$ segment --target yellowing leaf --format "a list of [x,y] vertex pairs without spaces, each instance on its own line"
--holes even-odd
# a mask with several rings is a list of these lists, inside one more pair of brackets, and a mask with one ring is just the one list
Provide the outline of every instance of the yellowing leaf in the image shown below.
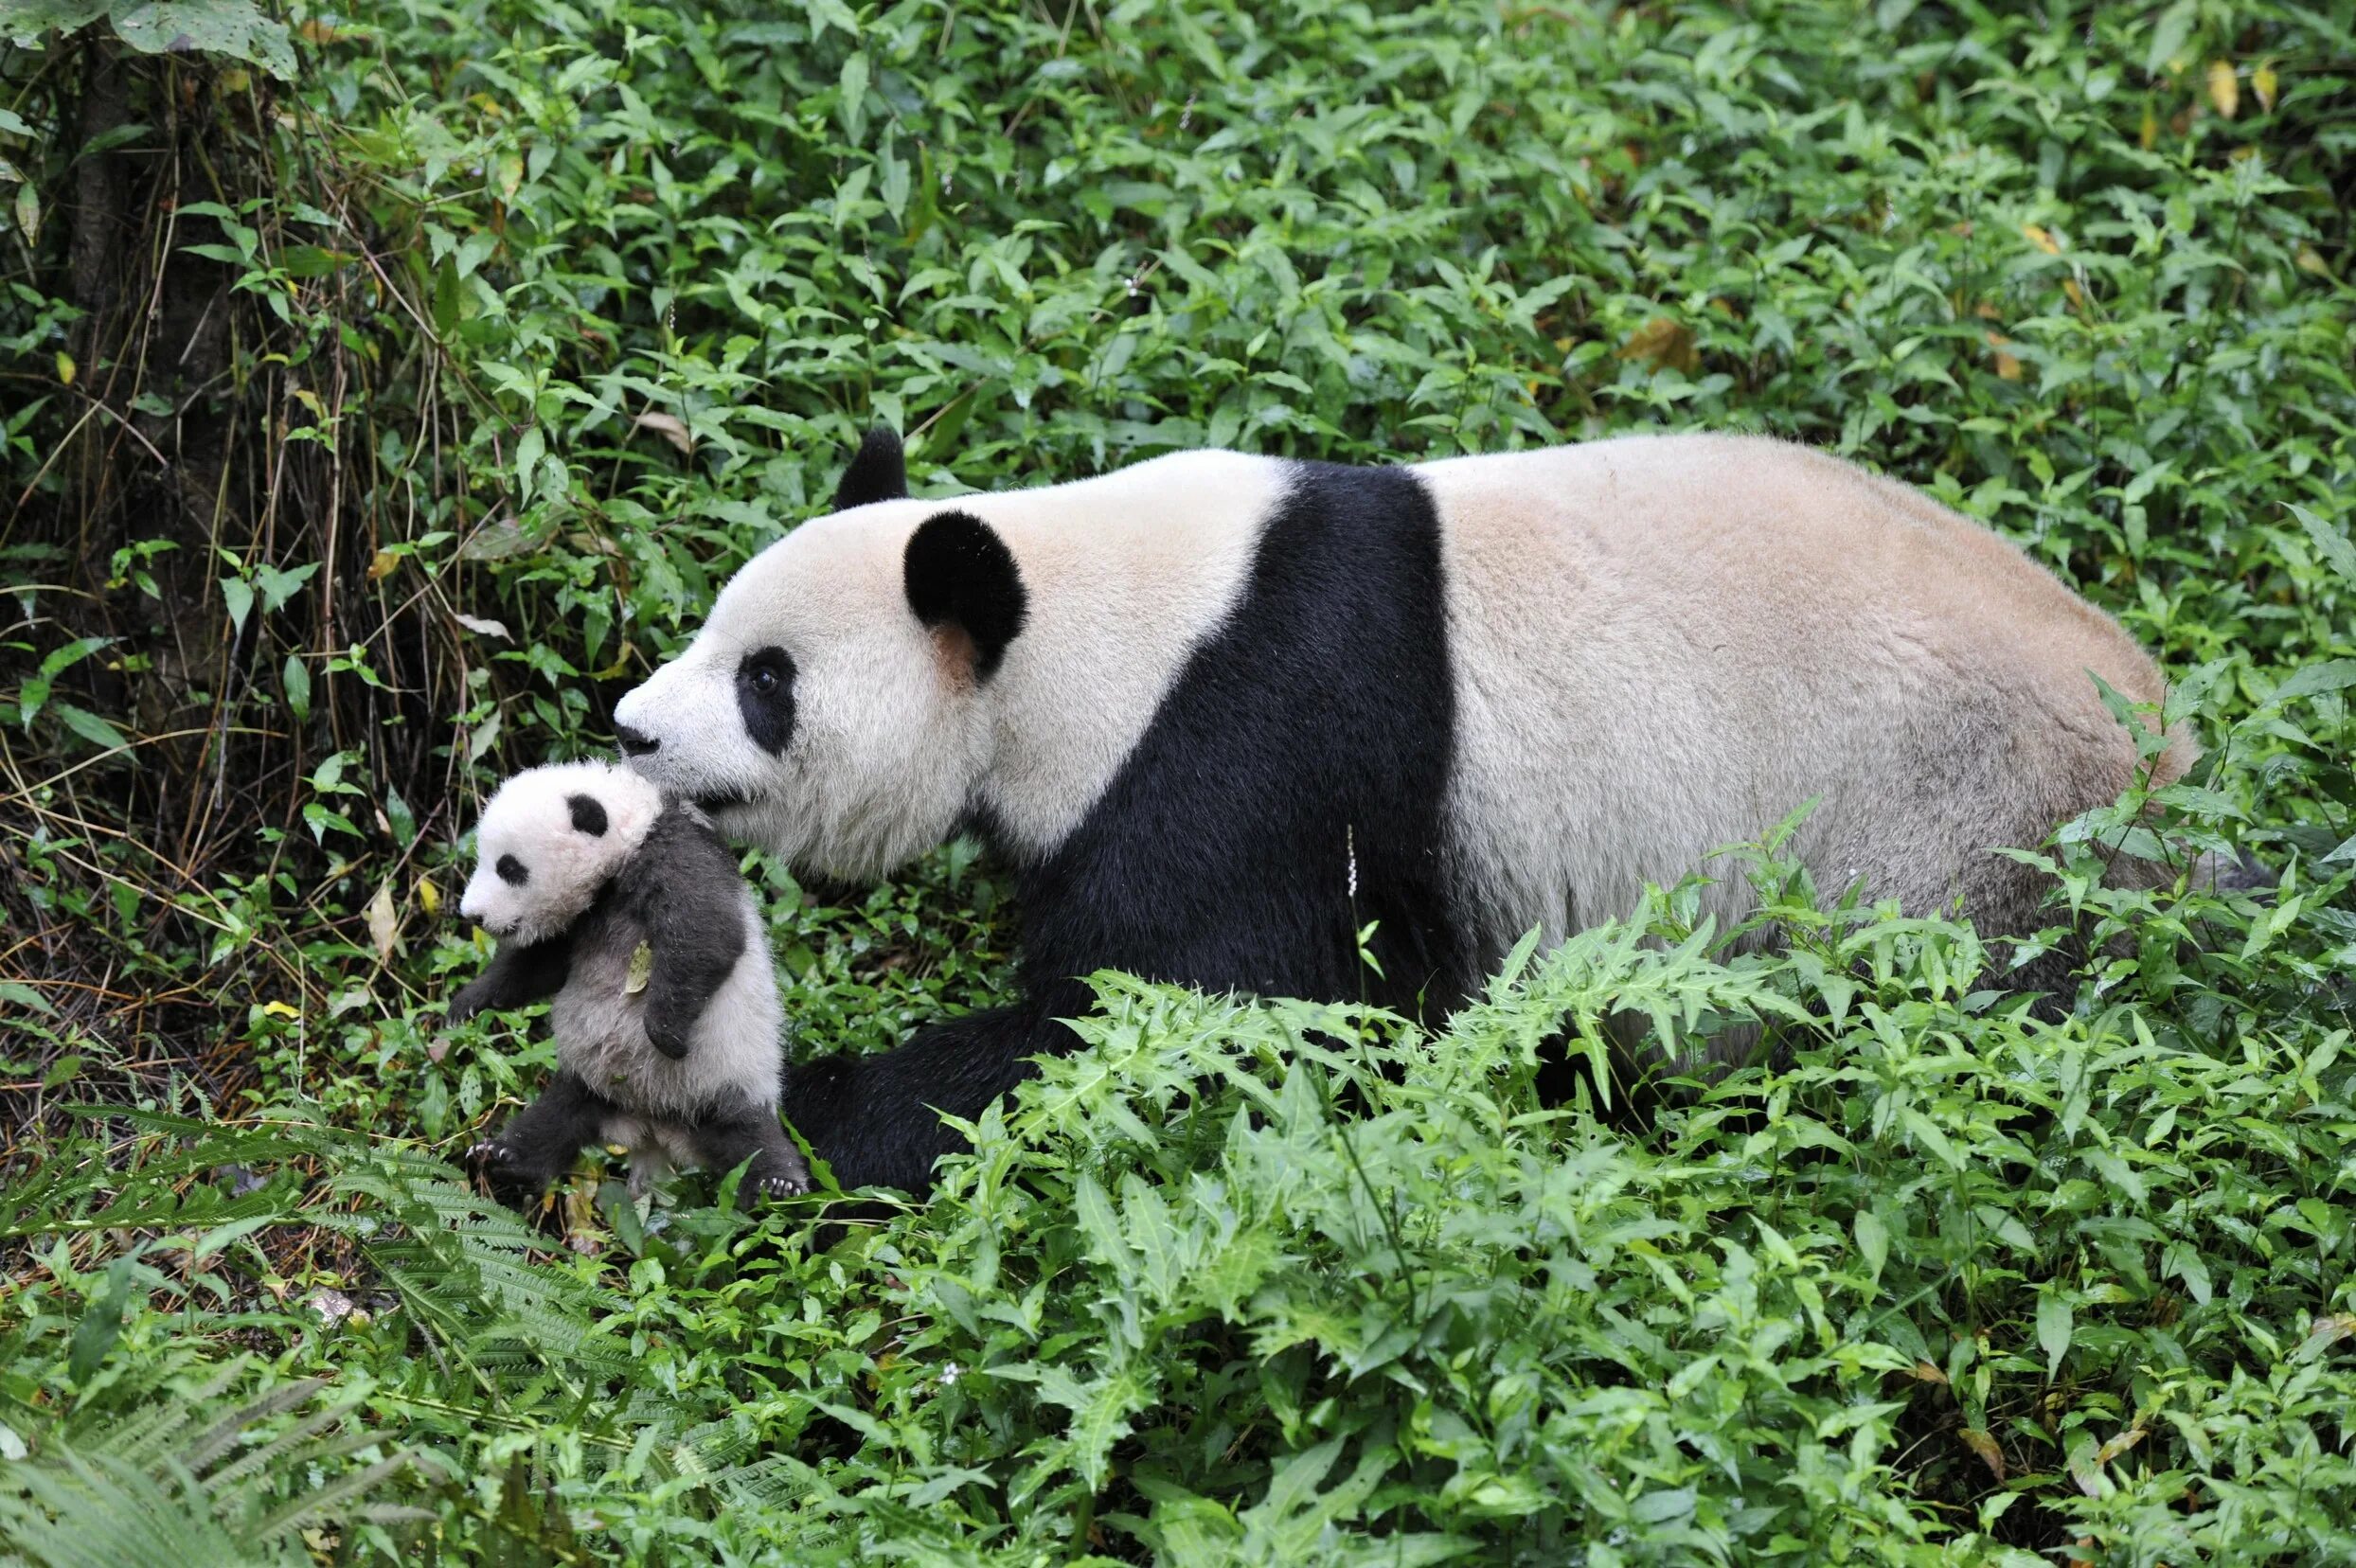
[[429,918],[437,917],[442,902],[441,896],[437,886],[430,878],[419,877],[416,888],[416,895],[419,904]]
[[2154,107],[2147,100],[2139,129],[2138,139],[2140,147],[2147,151],[2152,150],[2157,143],[2158,124]]
[[297,1020],[301,1016],[299,1010],[284,1001],[274,1000],[263,1005],[261,1011],[266,1014],[290,1020]]
[[2300,270],[2321,277],[2329,278],[2332,276],[2325,259],[2312,246],[2302,244],[2295,255],[2294,263]]
[[2356,1313],[2320,1314],[2312,1320],[2308,1337],[2298,1351],[2298,1360],[2310,1360],[2344,1340],[2356,1335]]
[[2021,233],[2038,248],[2048,255],[2059,255],[2061,247],[2046,230],[2039,225],[2024,225]]
[[2208,69],[2206,82],[2210,101],[2221,115],[2229,120],[2236,116],[2240,102],[2240,92],[2236,69],[2231,62],[2221,59],[2212,62]]
[[65,352],[60,349],[55,356],[58,376],[62,384],[70,387],[76,379],[77,365],[75,360]]
[[2253,72],[2253,89],[2263,110],[2271,114],[2277,99],[2278,80],[2273,62],[2267,61],[2259,63]]
[[398,921],[391,895],[391,884],[389,881],[381,884],[365,911],[365,917],[379,961],[384,962],[390,958],[398,935]]
[[1963,1429],[1957,1434],[1965,1446],[1981,1458],[1988,1466],[1997,1483],[2002,1483],[2007,1477],[2007,1466],[2000,1447],[1989,1433],[1978,1429]]
[[381,580],[398,566],[401,558],[389,550],[380,550],[375,553],[366,572],[368,580]]
[[653,430],[662,436],[683,454],[690,454],[692,450],[692,438],[684,423],[673,416],[651,411],[637,415],[633,422],[636,427]]
[[1616,352],[1621,360],[1648,362],[1655,370],[1672,366],[1688,375],[1698,368],[1698,356],[1690,332],[1686,327],[1668,317],[1654,317],[1633,332]]
[[2148,1429],[2138,1425],[2130,1428],[2105,1442],[2096,1452],[2094,1461],[2097,1466],[2105,1465],[2131,1450],[2143,1440]]
[[1950,1380],[1942,1370],[1928,1360],[1919,1359],[1910,1371],[1918,1381],[1943,1385],[1949,1383]]
[[2083,292],[2075,279],[2065,278],[2062,282],[2062,288],[2065,294],[2070,300],[2073,306],[2082,311],[2085,305]]
[[1985,334],[1989,345],[1993,351],[1994,367],[2001,380],[2019,381],[2022,375],[2021,361],[2005,350],[2012,340],[1991,331]]

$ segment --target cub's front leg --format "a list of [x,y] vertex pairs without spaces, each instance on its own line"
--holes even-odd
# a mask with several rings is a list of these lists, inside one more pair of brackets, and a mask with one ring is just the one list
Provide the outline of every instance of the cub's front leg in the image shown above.
[[562,988],[570,971],[571,945],[569,935],[529,944],[503,940],[481,973],[454,995],[446,1013],[452,1023],[464,1022],[480,1012],[520,1007],[550,996]]
[[575,1073],[561,1070],[549,1082],[542,1096],[510,1119],[495,1136],[468,1149],[465,1159],[483,1173],[494,1198],[527,1213],[536,1199],[569,1171],[580,1150],[597,1140],[615,1106],[593,1092]]

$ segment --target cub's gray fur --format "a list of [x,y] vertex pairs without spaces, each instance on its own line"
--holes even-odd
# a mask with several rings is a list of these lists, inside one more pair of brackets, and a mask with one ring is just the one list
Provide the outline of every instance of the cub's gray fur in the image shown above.
[[641,777],[607,763],[572,763],[531,770],[511,777],[489,802],[477,832],[479,864],[461,911],[502,939],[491,964],[452,1000],[453,1020],[554,995],[551,1016],[562,1068],[539,1099],[470,1152],[502,1199],[521,1205],[562,1175],[583,1145],[603,1141],[631,1150],[634,1187],[670,1163],[727,1169],[750,1158],[743,1198],[808,1190],[808,1167],[779,1122],[782,1012],[763,926],[732,855],[694,806],[666,800]]

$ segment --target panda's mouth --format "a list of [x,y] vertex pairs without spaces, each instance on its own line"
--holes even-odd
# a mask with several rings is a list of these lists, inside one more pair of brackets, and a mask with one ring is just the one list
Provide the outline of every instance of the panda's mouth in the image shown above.
[[728,792],[691,797],[694,805],[707,815],[715,814],[723,811],[751,804],[750,797],[739,792]]

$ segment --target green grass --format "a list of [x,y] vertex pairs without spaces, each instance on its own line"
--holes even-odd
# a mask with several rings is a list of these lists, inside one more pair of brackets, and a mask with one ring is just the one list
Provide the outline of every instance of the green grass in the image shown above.
[[[190,0],[207,53],[176,53],[133,5],[52,0],[0,21],[0,1552],[31,1560],[1312,1562],[2321,1562],[2356,1559],[2356,386],[2351,381],[2356,9],[2346,4],[1506,6],[428,3],[254,16],[243,0]],[[901,427],[923,493],[1051,482],[1198,444],[1385,461],[1669,427],[1768,430],[1894,473],[2020,540],[2161,655],[2207,755],[2188,782],[2064,829],[2053,926],[2099,939],[2065,1023],[2028,1019],[1966,925],[1828,902],[1765,845],[1713,868],[1753,880],[1788,946],[1739,959],[1681,888],[1510,972],[1442,1029],[1352,1011],[1184,997],[1110,977],[1082,1049],[987,1117],[927,1206],[828,1228],[815,1202],[739,1219],[726,1180],[685,1178],[646,1212],[588,1167],[537,1232],[468,1194],[445,1161],[548,1069],[544,1026],[443,1024],[439,1004],[483,957],[451,918],[465,824],[505,772],[600,746],[610,701],[681,643],[735,564],[819,508],[861,428]],[[963,845],[877,891],[807,890],[758,862],[804,1053],[872,1049],[1008,985],[1006,888]],[[1627,1008],[1675,1042],[1760,1021],[1785,1064],[1680,1096],[1642,1128],[1538,1104],[1540,1037]],[[2284,875],[2267,898],[2107,891],[2092,865],[2148,810],[2191,845],[2248,846]]]

